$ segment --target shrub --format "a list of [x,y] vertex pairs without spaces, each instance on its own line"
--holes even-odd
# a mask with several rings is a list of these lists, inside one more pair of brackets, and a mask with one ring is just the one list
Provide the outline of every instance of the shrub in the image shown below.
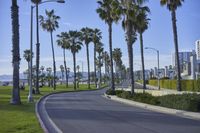
[[190,111],[199,112],[200,110],[200,96],[196,94],[183,94],[181,95],[171,95],[161,96],[159,97],[160,105],[161,106],[177,109],[185,110]]
[[110,89],[109,88],[106,92],[107,95],[116,95],[116,92],[114,90]]
[[155,97],[148,93],[137,93],[133,95],[132,99],[135,101],[146,103],[156,105],[160,104],[159,103],[159,101],[157,97]]
[[129,91],[122,91],[122,93],[119,93],[118,96],[122,98],[129,99],[132,97],[131,92]]

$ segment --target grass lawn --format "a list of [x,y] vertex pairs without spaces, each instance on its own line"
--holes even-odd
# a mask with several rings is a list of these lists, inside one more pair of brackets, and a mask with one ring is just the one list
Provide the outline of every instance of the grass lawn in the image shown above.
[[[0,86],[0,133],[16,132],[17,133],[42,133],[43,131],[39,124],[39,123],[35,114],[35,103],[40,97],[45,95],[49,93],[63,91],[71,91],[73,90],[73,86],[69,86],[69,88],[65,88],[65,85],[58,85],[56,90],[55,91],[51,88],[47,87],[40,88],[41,94],[39,95],[34,95],[34,103],[28,103],[27,101],[28,91],[28,87],[25,88],[25,91],[21,91],[20,93],[22,105],[11,105],[10,103],[11,95],[11,91],[12,87],[8,86]],[[78,90],[88,90],[87,85],[81,85],[80,83],[80,89]],[[94,85],[91,85],[91,89],[95,89]]]

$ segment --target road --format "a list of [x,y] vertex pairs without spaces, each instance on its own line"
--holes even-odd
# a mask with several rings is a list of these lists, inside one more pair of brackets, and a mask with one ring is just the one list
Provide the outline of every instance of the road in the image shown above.
[[45,99],[41,105],[40,110],[41,112],[45,110],[52,121],[47,120],[46,116],[42,114],[42,119],[45,123],[48,128],[49,132],[55,133],[59,130],[55,131],[55,127],[51,127],[52,123],[56,125],[63,133],[200,133],[200,121],[193,120],[165,114],[154,112],[140,108],[127,105],[112,101],[106,98],[102,97],[105,90],[99,90],[97,91],[75,92],[69,93],[55,94],[50,96]]

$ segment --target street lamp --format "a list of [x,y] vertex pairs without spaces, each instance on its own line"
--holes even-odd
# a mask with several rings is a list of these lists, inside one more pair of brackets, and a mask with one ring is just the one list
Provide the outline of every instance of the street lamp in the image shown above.
[[153,50],[157,52],[157,61],[158,69],[157,73],[158,83],[158,88],[160,91],[160,83],[159,70],[159,50],[158,50],[154,48],[149,47],[145,47],[145,49],[149,49]]
[[[33,45],[33,8],[37,7],[36,8],[36,17],[37,29],[36,34],[37,40],[36,47],[37,45],[36,56],[36,61],[39,57],[38,58],[37,54],[39,51],[39,31],[38,16],[38,5],[40,5],[44,3],[50,2],[65,3],[65,1],[63,0],[49,0],[45,1],[37,0],[32,0],[33,3],[35,3],[35,6],[31,6],[31,19],[30,34],[30,48],[31,54],[30,67],[29,65],[30,71],[30,82],[29,80],[30,84],[30,88],[29,91],[28,100],[29,102],[33,102],[32,91],[32,63],[33,65],[32,61],[33,63],[32,59],[33,55],[32,57]],[[36,88],[39,87],[38,80],[39,82],[39,77],[38,73],[39,69],[39,62],[36,62]]]

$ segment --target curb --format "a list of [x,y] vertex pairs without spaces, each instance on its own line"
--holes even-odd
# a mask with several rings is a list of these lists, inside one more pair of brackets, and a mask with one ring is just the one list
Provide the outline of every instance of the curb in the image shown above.
[[[46,102],[46,98],[49,96],[56,94],[67,93],[76,92],[91,91],[96,91],[101,90],[106,88],[107,86],[97,89],[91,90],[83,90],[71,91],[67,91],[53,92],[43,96],[39,98],[39,101],[38,99],[35,105],[35,111],[37,118],[39,121],[40,125],[45,133],[49,133],[48,129],[47,128],[42,120],[42,119],[39,112],[39,106],[43,100],[45,104]],[[46,116],[45,116],[50,122],[53,127],[58,133],[62,132],[51,119],[45,109],[44,111]]]
[[111,100],[119,102],[125,104],[133,106],[135,106],[146,109],[153,111],[154,111],[167,114],[175,115],[180,117],[187,118],[195,120],[200,120],[200,113],[198,113],[186,111],[174,109],[158,106],[148,104],[144,103],[137,102],[130,100],[125,99],[117,97],[118,96],[114,96],[108,95],[104,93],[104,95],[103,96]]

